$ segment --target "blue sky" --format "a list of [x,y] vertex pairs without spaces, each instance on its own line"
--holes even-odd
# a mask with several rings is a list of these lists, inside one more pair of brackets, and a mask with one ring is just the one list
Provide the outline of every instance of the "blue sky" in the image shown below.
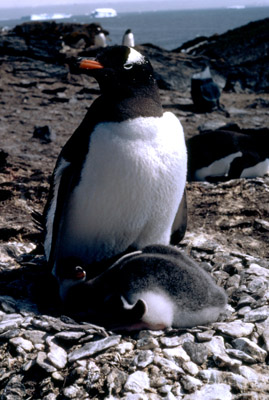
[[[152,8],[157,9],[159,1],[161,8],[163,8],[163,1],[159,0],[149,0],[145,1],[139,0],[105,0],[105,2],[96,0],[7,0],[0,0],[0,8],[7,8],[14,7],[18,8],[25,7],[34,7],[48,5],[62,5],[85,4],[89,4],[89,5],[93,3],[101,7],[111,5],[113,8],[113,4],[121,2],[128,3],[142,3],[146,4],[150,10],[152,4]],[[181,0],[173,2],[176,4],[176,8],[199,8],[224,7],[236,5],[255,6],[269,6],[269,0],[207,0],[203,1],[199,0]],[[170,0],[169,3],[173,3]]]

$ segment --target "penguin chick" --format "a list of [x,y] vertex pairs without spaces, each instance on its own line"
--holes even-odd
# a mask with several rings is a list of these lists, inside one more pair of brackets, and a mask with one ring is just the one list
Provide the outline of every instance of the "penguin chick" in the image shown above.
[[63,300],[68,308],[72,307],[74,313],[83,318],[115,330],[162,329],[172,326],[176,328],[191,327],[216,321],[228,301],[224,290],[216,285],[211,276],[190,258],[176,248],[171,246],[156,245],[147,247],[143,251],[131,253],[122,257],[101,275],[89,281],[85,281],[66,292]]
[[124,34],[123,37],[122,41],[122,45],[130,47],[134,47],[135,46],[135,42],[133,33],[132,33],[131,29],[127,29]]
[[[65,264],[62,260],[75,257],[78,261],[78,265],[92,265],[111,258],[131,248],[140,249],[152,243],[168,244],[183,236],[186,228],[186,199],[183,195],[186,181],[187,157],[183,129],[177,117],[170,112],[163,112],[158,89],[149,60],[134,49],[122,45],[101,49],[95,60],[87,59],[80,60],[80,68],[98,81],[102,94],[94,101],[82,122],[63,148],[58,158],[53,175],[49,196],[45,210],[45,240],[44,245],[46,257],[59,284],[66,272],[62,271]],[[92,276],[98,275],[98,271],[93,271]]]

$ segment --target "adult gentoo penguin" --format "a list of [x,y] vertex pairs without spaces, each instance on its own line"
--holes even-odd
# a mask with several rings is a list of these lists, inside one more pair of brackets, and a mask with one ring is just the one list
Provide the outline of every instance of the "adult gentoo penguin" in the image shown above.
[[97,79],[101,90],[101,96],[94,101],[82,122],[63,148],[56,163],[48,201],[45,210],[46,225],[44,246],[46,257],[59,283],[63,285],[65,260],[69,259],[92,266],[88,276],[97,275],[96,263],[109,259],[130,249],[140,249],[152,243],[165,244],[179,240],[186,228],[184,186],[185,188],[187,160],[183,129],[178,119],[170,112],[163,112],[157,87],[150,62],[136,50],[123,46],[116,46],[102,49],[95,60],[82,59],[79,66]]
[[61,292],[62,299],[69,310],[73,311],[77,318],[100,324],[110,329],[122,329],[126,330],[145,329],[162,329],[173,326],[177,328],[184,327],[191,327],[216,321],[227,302],[227,297],[223,289],[217,286],[209,274],[190,258],[173,246],[153,245],[145,248],[141,251],[130,253],[122,257],[103,273],[94,278],[87,281],[83,275],[83,268],[73,265],[67,266],[67,270],[77,284]]
[[122,45],[128,46],[129,47],[133,47],[135,46],[135,42],[133,33],[132,33],[131,29],[127,29],[124,34],[123,37],[122,41]]
[[269,131],[267,128],[257,129],[241,129],[235,124],[213,131],[205,131],[198,135],[194,136],[187,141],[188,155],[188,180],[196,180],[201,181],[206,180],[210,181],[221,180],[226,180],[238,178],[252,178],[269,173]]

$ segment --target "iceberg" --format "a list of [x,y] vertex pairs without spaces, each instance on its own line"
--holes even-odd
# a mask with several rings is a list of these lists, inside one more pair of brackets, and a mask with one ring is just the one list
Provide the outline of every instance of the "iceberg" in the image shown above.
[[90,16],[95,18],[99,18],[116,17],[117,15],[117,13],[115,9],[109,8],[98,8],[91,12]]
[[247,7],[244,5],[231,5],[233,6],[229,6],[226,8],[231,9],[244,9]]
[[30,20],[33,21],[42,21],[49,20],[64,19],[69,18],[73,15],[71,14],[65,14],[57,13],[51,14],[44,13],[40,14],[33,14],[30,16]]

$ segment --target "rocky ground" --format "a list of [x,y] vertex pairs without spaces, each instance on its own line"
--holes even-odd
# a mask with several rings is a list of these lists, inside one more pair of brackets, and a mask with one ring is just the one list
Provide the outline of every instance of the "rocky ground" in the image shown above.
[[[24,54],[16,54],[16,41],[22,38],[2,35],[0,42],[0,122],[1,146],[0,155],[0,311],[0,399],[95,399],[156,400],[208,400],[264,400],[269,398],[268,369],[269,339],[269,253],[268,246],[269,236],[268,207],[269,178],[241,179],[216,184],[191,182],[187,186],[189,210],[187,234],[179,246],[201,264],[229,294],[229,305],[220,320],[212,325],[183,330],[143,331],[130,335],[107,332],[101,328],[72,320],[60,306],[53,281],[44,261],[41,235],[31,218],[33,210],[42,212],[48,192],[49,178],[61,147],[80,122],[92,101],[97,95],[97,84],[85,75],[71,75],[66,62],[55,62],[37,52],[27,53],[27,42]],[[194,109],[190,94],[190,76],[207,61],[203,56],[164,51],[150,46],[143,46],[139,49],[150,56],[158,76],[164,108],[173,112],[180,118],[187,138],[206,128],[213,129],[228,123],[236,123],[242,128],[268,128],[269,116],[269,94],[244,87],[237,82],[231,91],[223,91],[221,97],[222,110],[201,114]],[[218,83],[224,87],[226,76],[213,66],[212,71]],[[45,134],[35,128],[48,126]]]

